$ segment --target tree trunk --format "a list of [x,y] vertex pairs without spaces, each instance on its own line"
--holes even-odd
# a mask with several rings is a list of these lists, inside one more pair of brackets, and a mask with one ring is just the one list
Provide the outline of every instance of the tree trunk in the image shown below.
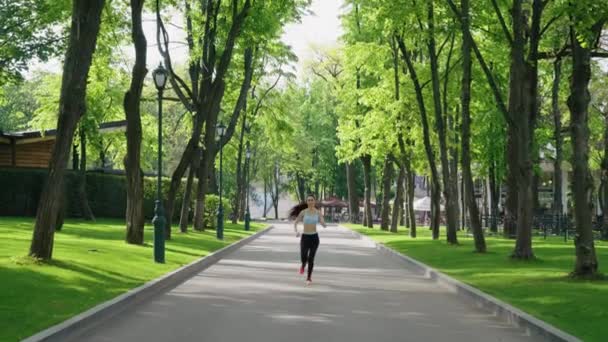
[[608,239],[608,112],[604,113],[604,130],[603,134],[604,150],[604,154],[601,163],[601,174],[600,197],[601,201],[600,201],[602,212],[602,239],[604,240]]
[[268,182],[266,177],[264,177],[264,204],[263,217],[266,218],[266,214],[268,209],[267,202],[268,186]]
[[[385,158],[383,174],[382,178],[383,188],[382,190],[383,194],[382,198],[381,219],[381,230],[389,230],[390,203],[390,192],[393,179],[393,165],[392,156],[390,155]],[[393,205],[396,206],[396,203]]]
[[513,126],[507,126],[507,164],[506,187],[507,187],[504,212],[505,212],[503,234],[505,238],[514,238],[517,230],[517,218],[518,186],[516,176],[516,168],[518,159],[517,156],[517,147],[518,143]]
[[[573,62],[570,91],[571,91],[568,103],[571,115],[572,154],[573,178],[572,184],[574,203],[574,213],[577,233],[574,240],[576,253],[576,262],[572,273],[572,277],[589,278],[598,276],[598,262],[595,251],[592,226],[593,206],[593,179],[589,167],[589,143],[588,108],[590,101],[590,96],[588,88],[591,76],[591,50],[589,46],[583,47],[579,40],[573,26],[571,33],[572,58]],[[592,31],[595,37],[599,36],[602,26],[600,22],[593,27]]]
[[410,220],[410,237],[416,238],[417,234],[416,228],[416,217],[414,209],[413,203],[415,199],[415,173],[411,171],[411,168],[408,161],[406,165],[406,170],[408,170],[409,176],[407,177],[408,187],[407,185],[409,199],[408,202],[408,216]]
[[296,172],[297,191],[298,197],[300,203],[304,203],[306,200],[307,195],[306,192],[306,180],[302,175],[300,172]]
[[562,131],[561,116],[561,112],[559,106],[559,94],[561,79],[561,59],[558,58],[554,63],[554,77],[552,91],[552,108],[554,124],[555,154],[554,164],[553,203],[554,215],[563,215],[562,190],[562,182],[563,184],[561,166],[563,158],[563,140],[561,132]]
[[[533,167],[532,176],[532,214],[534,215],[538,214],[541,209],[539,196],[540,186],[540,176],[535,170],[534,172],[535,167]],[[533,161],[533,165],[538,166],[540,161],[536,155]]]
[[446,126],[445,128],[442,109],[438,60],[436,50],[434,32],[434,10],[433,1],[427,2],[428,10],[428,20],[429,40],[428,44],[429,52],[431,73],[435,119],[435,124],[439,138],[439,144],[441,167],[443,183],[443,194],[446,202],[445,206],[447,222],[447,242],[450,244],[458,244],[457,234],[456,232],[458,216],[458,207],[456,194],[459,192],[454,188],[454,184],[450,170],[450,166],[448,154]]
[[441,193],[440,189],[440,185],[435,181],[431,181],[431,226],[430,228],[432,232],[432,236],[433,240],[438,240],[440,236],[441,209],[440,204]]
[[278,211],[278,207],[280,196],[280,169],[278,164],[275,164],[275,170],[273,175],[274,179],[274,187],[275,187],[274,191],[275,195],[273,199],[273,204],[275,211],[275,219],[279,219]]
[[237,158],[236,183],[237,187],[233,204],[233,214],[232,223],[237,224],[239,213],[240,213],[242,193],[244,188],[244,179],[241,165],[243,160],[243,144],[246,125],[247,116],[245,114],[242,120],[241,132],[240,132],[238,149]]
[[166,197],[164,209],[165,209],[165,218],[167,223],[166,227],[171,227],[173,215],[173,211],[177,194],[182,183],[182,179],[187,169],[193,165],[196,172],[200,166],[201,160],[202,152],[198,144],[200,137],[202,128],[196,129],[199,125],[196,123],[199,119],[198,115],[195,115],[195,121],[193,133],[176,168],[172,174],[171,181]]
[[203,150],[198,170],[197,171],[197,177],[198,181],[197,188],[197,194],[196,199],[194,216],[193,229],[197,231],[204,231],[204,198],[202,198],[202,194],[206,193],[209,184],[208,177],[208,165],[210,157],[208,149],[212,148],[213,145],[204,150]]
[[468,212],[467,206],[466,199],[464,195],[465,191],[465,183],[464,178],[461,178],[459,186],[460,186],[461,192],[463,195],[460,199],[460,204],[462,208],[461,216],[460,218],[463,229],[466,227],[467,228],[471,228],[467,226],[466,216],[467,210]]
[[[187,233],[190,218],[190,214],[192,198],[192,192],[193,188],[194,178],[196,174],[196,166],[194,160],[190,166],[186,186],[184,190],[180,215],[180,220],[179,224],[181,233]],[[199,159],[196,156],[195,159]]]
[[72,149],[72,169],[74,170],[78,170],[79,168],[79,160],[78,147],[76,143],[74,143]]
[[361,159],[363,164],[364,180],[365,191],[364,198],[364,221],[363,225],[366,227],[373,228],[373,218],[371,202],[371,155],[364,155]]
[[63,69],[61,92],[59,103],[59,115],[57,127],[57,136],[50,161],[48,177],[40,197],[29,255],[49,261],[52,257],[54,236],[60,207],[59,200],[64,188],[64,176],[77,123],[86,112],[86,89],[88,75],[99,32],[101,15],[105,0],[74,0],[72,8],[72,22]]
[[493,159],[490,165],[489,176],[490,198],[491,204],[490,202],[491,209],[490,230],[495,233],[498,232],[498,209],[499,199],[500,185],[497,180],[496,171],[495,161]]
[[125,167],[127,188],[126,233],[126,242],[130,244],[143,244],[145,219],[144,212],[144,195],[143,172],[140,166],[141,162],[141,152],[142,132],[140,102],[145,79],[147,72],[146,63],[147,43],[142,24],[142,13],[145,0],[130,0],[131,11],[132,37],[135,48],[135,63],[133,68],[130,89],[126,92],[123,104],[127,121],[127,154],[124,161]]
[[[452,143],[452,147],[449,149],[450,153],[450,172],[452,187],[456,193],[453,193],[455,205],[456,217],[455,225],[458,232],[464,225],[460,225],[460,221],[458,218],[460,212],[465,210],[464,208],[460,209],[461,207],[459,202],[462,196],[463,190],[459,185],[458,163],[459,159],[459,152],[458,147],[459,143],[458,130],[458,117],[456,117],[456,120],[451,120],[451,126],[450,130],[454,132],[454,139]],[[449,116],[448,119],[452,118],[452,116]]]
[[248,204],[247,200],[249,195],[250,185],[249,175],[250,165],[250,160],[246,158],[245,162],[243,176],[243,186],[241,190],[241,194],[239,199],[240,201],[238,216],[240,221],[244,221],[245,213],[246,209],[248,209]]
[[403,199],[405,175],[405,170],[403,166],[400,166],[396,186],[396,192],[393,207],[391,223],[390,230],[395,233],[397,232],[400,219],[403,215],[401,215],[403,208]]
[[[470,113],[471,91],[472,72],[471,51],[471,43],[468,35],[463,35],[463,43],[462,47],[463,59],[463,70],[461,86],[462,122],[461,126],[462,160],[462,170],[464,187],[464,191],[463,195],[468,209],[471,231],[473,232],[476,253],[486,253],[486,245],[483,231],[481,225],[478,207],[475,198],[474,184],[471,169],[470,144]],[[469,0],[461,0],[462,11],[463,15],[463,25],[467,25],[462,31],[468,30],[469,20]]]
[[345,163],[346,170],[347,182],[347,186],[349,201],[349,210],[350,222],[354,224],[359,223],[358,219],[359,211],[359,202],[358,195],[356,190],[356,186],[355,166],[350,162]]
[[[509,114],[512,120],[513,131],[515,134],[511,142],[517,141],[517,149],[510,146],[506,148],[517,150],[517,166],[514,170],[518,193],[517,198],[517,236],[516,245],[511,257],[518,259],[530,259],[534,258],[532,247],[533,199],[533,165],[532,152],[534,141],[534,130],[539,113],[538,96],[538,49],[540,40],[541,18],[544,5],[542,0],[533,0],[531,26],[527,26],[528,10],[524,9],[522,0],[515,0],[512,12],[513,22],[513,42],[511,54],[510,85],[509,94]],[[528,53],[527,60],[525,56],[526,50]],[[526,40],[530,42],[526,48]]]
[[84,130],[80,129],[80,147],[81,153],[79,173],[78,195],[80,204],[82,211],[83,218],[88,221],[95,221],[95,218],[89,203],[87,194],[86,189],[86,175],[87,163],[86,140],[86,136]]

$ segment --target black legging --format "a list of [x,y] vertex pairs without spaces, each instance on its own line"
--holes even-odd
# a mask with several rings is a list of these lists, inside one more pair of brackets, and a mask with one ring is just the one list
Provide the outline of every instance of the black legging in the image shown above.
[[318,248],[320,242],[319,239],[318,234],[308,235],[304,233],[301,237],[301,254],[302,268],[308,263],[308,275],[307,279],[310,280],[313,271],[315,254]]

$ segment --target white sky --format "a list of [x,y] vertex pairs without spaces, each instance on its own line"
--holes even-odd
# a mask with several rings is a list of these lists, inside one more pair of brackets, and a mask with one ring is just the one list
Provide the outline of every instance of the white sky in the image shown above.
[[[299,74],[306,60],[312,56],[312,46],[334,46],[343,32],[341,26],[339,16],[341,12],[342,0],[313,0],[311,7],[312,14],[304,16],[300,23],[289,24],[285,29],[282,40],[291,47],[300,60],[295,67]],[[148,43],[147,65],[149,70],[153,70],[160,62],[160,57],[156,43],[156,23],[154,14],[144,15],[144,29]],[[185,32],[181,29],[171,25],[166,25],[172,43],[170,47],[173,64],[176,65],[187,61],[187,46],[185,46]],[[33,63],[30,72],[40,69],[59,73],[61,69],[61,62],[58,58],[43,64]],[[134,50],[131,44],[123,48],[123,52],[129,62],[129,71],[134,57]],[[176,14],[170,21],[179,27],[183,26],[183,19]]]

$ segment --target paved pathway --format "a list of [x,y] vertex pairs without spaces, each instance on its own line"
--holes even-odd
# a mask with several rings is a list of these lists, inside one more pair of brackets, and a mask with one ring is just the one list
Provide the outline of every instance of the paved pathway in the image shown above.
[[172,290],[146,303],[134,307],[114,317],[77,339],[79,341],[150,341],[278,342],[439,341],[536,341],[523,332],[473,307],[445,289],[422,277],[395,258],[381,254],[368,242],[356,238],[345,228],[331,227],[320,232],[321,244],[317,255],[313,287],[305,287],[305,277],[298,274],[299,245],[290,225],[276,225],[275,229],[225,258],[218,263]]

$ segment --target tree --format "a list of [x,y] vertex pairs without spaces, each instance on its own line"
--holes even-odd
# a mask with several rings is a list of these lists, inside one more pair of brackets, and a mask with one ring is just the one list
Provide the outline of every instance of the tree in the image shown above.
[[[577,234],[574,241],[576,258],[575,266],[572,273],[573,277],[587,278],[596,277],[598,270],[598,262],[595,250],[591,220],[593,203],[593,180],[589,168],[589,105],[590,101],[589,84],[591,77],[591,51],[598,43],[603,26],[608,19],[608,6],[604,4],[596,4],[585,1],[569,7],[573,16],[573,21],[571,25],[570,40],[572,48],[572,74],[570,82],[570,95],[568,99],[568,106],[570,110],[571,120],[570,130],[572,137],[573,157],[572,155],[573,177],[572,183],[574,202],[574,212]],[[589,11],[590,7],[596,11]]]
[[[472,64],[471,57],[471,44],[468,35],[463,35],[462,51],[463,59],[463,66],[461,92],[462,118],[461,132],[462,152],[462,167],[464,187],[464,191],[463,196],[465,197],[466,205],[469,211],[469,217],[475,241],[475,248],[477,252],[483,253],[487,250],[479,216],[479,212],[475,198],[473,178],[471,170],[470,143],[470,115]],[[469,0],[461,0],[461,9],[463,16],[462,24],[463,28],[462,31],[465,32],[469,30]]]
[[426,106],[422,91],[422,87],[418,78],[417,73],[412,60],[411,54],[405,44],[404,39],[400,36],[396,37],[403,58],[407,66],[412,83],[413,83],[416,94],[416,98],[423,128],[424,144],[425,150],[431,173],[431,178],[432,182],[431,189],[432,194],[431,197],[432,203],[431,210],[431,226],[433,234],[433,239],[439,239],[440,199],[440,192],[439,177],[435,159],[434,151],[431,142]]
[[40,198],[32,241],[29,254],[34,257],[48,260],[52,257],[54,234],[59,208],[59,200],[63,187],[63,178],[76,125],[86,110],[85,97],[86,99],[87,79],[89,70],[95,49],[100,26],[102,10],[105,4],[105,0],[74,0],[72,10],[72,23],[64,65],[60,99],[57,136],[49,168],[49,174]]
[[142,14],[145,0],[130,0],[132,33],[132,38],[135,49],[135,63],[133,67],[130,89],[124,95],[124,109],[127,120],[127,154],[124,161],[127,181],[126,242],[136,244],[143,244],[144,238],[144,226],[145,220],[143,202],[144,197],[143,178],[143,172],[141,168],[141,152],[142,132],[140,104],[145,77],[147,73],[146,62],[147,44],[142,25]]
[[[300,16],[300,10],[306,3],[302,0],[297,0],[282,2],[253,2],[249,0],[225,2],[210,0],[200,2],[190,0],[185,2],[183,7],[190,58],[188,69],[190,84],[184,81],[172,67],[169,51],[169,39],[160,16],[160,10],[157,2],[157,17],[160,24],[159,48],[171,75],[170,81],[177,96],[186,108],[194,113],[194,122],[191,136],[178,165],[173,173],[165,207],[168,219],[166,233],[170,234],[171,219],[176,195],[185,171],[190,167],[194,169],[198,177],[197,202],[195,212],[195,229],[201,229],[205,195],[209,187],[208,180],[212,175],[216,155],[219,150],[219,144],[225,145],[231,138],[243,108],[250,86],[254,63],[258,59],[253,55],[253,51],[263,46],[265,42],[275,40],[284,24]],[[232,60],[235,53],[244,55],[244,65],[252,65],[248,70],[244,70],[238,97],[234,100],[226,136],[218,145],[215,141],[215,127],[218,122],[231,71]],[[255,25],[249,22],[252,15],[256,18]],[[203,146],[198,145],[202,136]]]
[[[174,203],[183,175],[189,166],[194,168],[198,176],[198,193],[195,217],[195,229],[202,229],[204,206],[204,195],[207,190],[208,182],[207,178],[215,155],[215,129],[226,87],[226,77],[233,55],[235,45],[251,9],[251,0],[246,0],[239,9],[239,1],[232,1],[229,8],[221,6],[222,2],[209,0],[201,2],[197,12],[190,1],[185,2],[185,14],[188,45],[191,56],[188,72],[191,84],[187,84],[174,70],[169,51],[169,38],[160,14],[160,2],[157,0],[157,20],[159,24],[157,39],[158,47],[170,74],[170,81],[177,96],[187,109],[193,111],[195,116],[192,134],[179,163],[172,176],[172,180],[165,206],[167,221],[165,236],[170,239]],[[224,31],[224,27],[217,23],[221,12],[232,20],[228,29]],[[219,36],[226,34],[223,49],[217,49]],[[199,152],[203,126],[205,127],[204,138],[204,149]],[[195,32],[202,32],[200,39],[195,39]],[[234,108],[237,115],[241,112],[240,108]],[[195,156],[200,156],[200,160],[193,160]],[[192,20],[199,17],[203,20]]]

